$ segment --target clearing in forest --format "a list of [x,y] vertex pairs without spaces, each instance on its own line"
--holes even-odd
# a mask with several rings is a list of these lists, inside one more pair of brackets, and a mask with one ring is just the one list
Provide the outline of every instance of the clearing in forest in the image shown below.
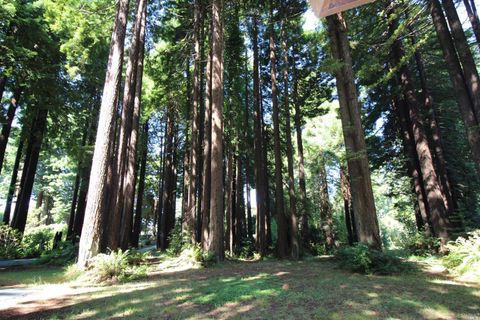
[[[480,284],[463,283],[431,270],[431,265],[420,265],[420,269],[407,274],[392,276],[380,276],[352,274],[342,270],[329,258],[316,258],[298,262],[275,261],[251,262],[227,262],[211,268],[174,271],[165,270],[151,274],[147,279],[135,282],[91,287],[75,284],[29,286],[25,288],[48,291],[50,295],[34,295],[34,300],[28,298],[7,309],[0,307],[0,319],[98,319],[113,318],[146,319],[359,319],[480,319]],[[0,273],[0,297],[6,289],[18,288],[20,283],[28,282],[31,276],[44,274],[46,283],[54,283],[61,280],[58,270],[17,271],[5,271]],[[61,292],[55,295],[52,291]]]

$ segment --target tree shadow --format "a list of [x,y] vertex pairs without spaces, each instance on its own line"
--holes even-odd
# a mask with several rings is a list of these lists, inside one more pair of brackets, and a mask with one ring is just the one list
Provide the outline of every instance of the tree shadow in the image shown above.
[[395,276],[369,276],[353,274],[337,269],[335,264],[328,260],[316,260],[296,262],[285,261],[249,262],[229,262],[213,268],[183,271],[152,276],[143,281],[103,288],[97,292],[60,299],[57,304],[50,302],[44,306],[40,303],[29,313],[22,312],[29,304],[10,309],[0,315],[1,319],[12,318],[28,319],[65,318],[96,319],[100,318],[193,319],[215,318],[228,319],[238,318],[259,319],[271,318],[310,319],[367,319],[386,318],[417,319],[469,319],[480,318],[480,286],[456,282],[443,275],[434,275],[421,271]]

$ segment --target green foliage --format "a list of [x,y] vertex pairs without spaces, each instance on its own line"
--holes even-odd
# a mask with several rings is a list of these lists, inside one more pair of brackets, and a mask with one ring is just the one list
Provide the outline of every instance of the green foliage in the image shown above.
[[473,273],[475,275],[480,277],[480,230],[468,233],[468,237],[460,237],[454,242],[450,242],[447,246],[449,253],[442,260],[444,266],[459,274]]
[[366,245],[361,243],[358,243],[351,247],[346,247],[339,250],[336,256],[341,267],[356,272],[370,274],[388,275],[407,271],[411,268],[411,266],[390,252],[384,252],[372,249]]
[[318,256],[327,255],[328,253],[324,243],[319,243],[315,241],[312,241],[309,246],[309,249],[311,253],[315,256]]
[[70,241],[60,242],[52,251],[41,254],[40,263],[45,264],[59,266],[63,266],[68,264],[74,262],[78,251],[75,245],[73,245]]
[[144,264],[151,255],[149,252],[140,252],[136,250],[130,250],[130,251],[127,257],[128,263],[130,265],[134,266],[138,266]]
[[426,256],[426,255],[438,253],[440,246],[440,240],[441,239],[425,235],[425,233],[416,233],[409,236],[404,241],[403,247],[411,253],[411,254],[419,256]]
[[0,259],[13,259],[19,257],[21,254],[21,233],[7,225],[0,225]]
[[120,281],[126,281],[138,279],[146,276],[148,269],[148,267],[144,265],[139,265],[142,260],[139,254],[135,253],[130,257],[131,253],[129,250],[123,251],[121,249],[117,251],[112,251],[108,254],[100,254],[93,258],[92,263],[92,273],[94,280],[102,282],[107,280]]
[[197,263],[204,267],[208,267],[215,263],[216,259],[215,255],[211,252],[203,250],[203,249],[200,244],[196,244],[188,246],[188,247],[183,249],[180,255],[181,258],[185,258],[187,260],[192,260]]
[[111,279],[115,277],[118,278],[124,275],[126,270],[128,266],[128,257],[129,251],[117,250],[119,251],[112,251],[108,254],[100,254],[93,258],[93,264],[95,273],[100,281],[103,281]]
[[169,246],[167,250],[167,254],[171,256],[179,256],[182,252],[183,250],[188,248],[190,245],[190,239],[189,235],[188,235],[182,231],[182,227],[180,222],[177,222],[174,228],[171,233],[169,240]]
[[242,246],[239,251],[238,256],[242,259],[249,259],[253,257],[255,250],[256,250],[254,241],[252,239],[246,238],[242,240]]
[[25,234],[22,240],[22,257],[31,258],[40,257],[43,253],[47,253],[53,249],[53,242],[55,234],[55,230],[54,227],[48,226],[42,226],[30,230],[29,232]]

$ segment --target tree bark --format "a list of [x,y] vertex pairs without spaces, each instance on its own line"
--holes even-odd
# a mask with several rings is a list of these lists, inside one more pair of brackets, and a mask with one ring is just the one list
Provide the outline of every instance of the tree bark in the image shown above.
[[[442,140],[442,136],[435,111],[432,96],[428,86],[426,70],[421,53],[417,50],[415,53],[415,57],[416,65],[421,85],[424,103],[423,104],[424,109],[428,112],[427,120],[432,138],[431,143],[434,155],[435,166],[439,176],[441,189],[447,211],[449,216],[452,214],[455,209],[456,205],[454,201],[450,179],[448,175],[446,160],[444,154]],[[412,39],[415,43],[415,31],[412,30]]]
[[163,175],[164,184],[162,198],[162,213],[160,217],[160,231],[159,235],[160,239],[159,247],[163,252],[168,248],[168,238],[171,231],[173,229],[172,224],[172,215],[174,221],[175,213],[173,207],[175,184],[175,157],[174,153],[175,143],[175,124],[173,107],[170,105],[167,112],[167,126],[165,148],[165,160],[164,158],[165,165]]
[[288,60],[288,52],[286,32],[286,25],[287,21],[285,17],[282,26],[282,38],[283,64],[284,98],[285,128],[287,151],[288,184],[289,188],[290,220],[290,242],[291,258],[296,260],[299,259],[301,249],[298,238],[298,220],[296,206],[296,200],[295,179],[294,175],[293,148],[290,115],[289,87]]
[[82,268],[86,267],[89,260],[100,252],[101,239],[107,213],[107,203],[105,198],[108,187],[108,170],[110,159],[110,154],[109,147],[114,139],[116,104],[117,100],[123,61],[123,54],[127,20],[129,0],[119,0],[111,41],[108,66],[100,111],[99,121],[89,188],[85,218],[88,222],[82,229],[77,265]]
[[225,212],[226,210],[225,219],[226,225],[225,236],[225,240],[226,247],[232,257],[234,253],[234,222],[235,218],[234,213],[234,190],[234,179],[235,173],[234,158],[232,152],[226,151],[227,155],[226,171],[225,192]]
[[305,172],[304,157],[302,133],[302,129],[301,125],[302,119],[302,115],[298,98],[298,82],[295,63],[292,64],[293,73],[293,101],[295,109],[295,119],[294,117],[297,142],[298,162],[299,168],[298,166],[299,189],[300,190],[299,199],[300,204],[299,208],[300,226],[300,235],[303,243],[308,244],[310,240],[309,223],[309,216],[307,211],[306,194],[306,185]]
[[327,19],[333,56],[337,61],[343,61],[343,65],[335,70],[340,107],[340,113],[347,155],[348,168],[351,179],[352,204],[355,217],[355,222],[359,241],[368,245],[376,249],[381,249],[381,242],[378,223],[372,189],[366,146],[361,121],[357,90],[355,85],[348,39],[346,22],[342,14],[337,14],[327,17]]
[[199,95],[200,80],[200,53],[200,28],[202,24],[202,17],[200,0],[194,0],[194,52],[193,75],[193,90],[192,113],[192,126],[191,141],[190,164],[190,178],[187,192],[188,196],[187,209],[185,219],[186,230],[191,236],[192,243],[195,243],[195,216],[196,200],[198,181],[198,176],[197,171],[199,160],[200,151],[199,136],[200,116],[199,109],[200,93]]
[[236,193],[235,197],[236,201],[235,218],[235,242],[234,246],[237,251],[242,247],[243,241],[247,235],[245,227],[246,226],[245,221],[244,191],[244,185],[242,169],[242,158],[239,153],[236,160],[236,174],[235,183],[236,187],[235,189]]
[[44,134],[47,124],[48,108],[44,107],[38,107],[37,105],[36,115],[32,125],[31,132],[28,143],[22,176],[19,194],[16,204],[12,224],[12,228],[16,229],[23,233],[25,229],[32,191],[39,157]]
[[[392,55],[398,70],[398,80],[402,88],[402,92],[406,102],[407,111],[410,121],[412,137],[418,157],[429,208],[430,210],[430,218],[435,236],[442,238],[443,242],[447,241],[449,237],[448,229],[449,225],[448,217],[444,203],[437,173],[434,166],[431,152],[429,148],[428,141],[425,131],[419,108],[419,103],[416,97],[410,73],[407,66],[401,63],[404,56],[404,51],[402,41],[397,38],[394,41],[392,47]],[[392,22],[389,27],[391,34],[394,34],[395,27]]]
[[396,113],[399,120],[401,133],[404,146],[404,151],[408,161],[408,165],[407,165],[409,173],[412,179],[413,188],[416,196],[420,218],[419,231],[423,231],[427,236],[431,235],[430,215],[425,188],[423,183],[423,179],[420,167],[418,154],[417,153],[413,139],[413,134],[411,131],[411,126],[407,111],[406,103],[403,99],[397,98],[394,101],[394,110]]
[[[454,2],[451,0],[442,0],[443,6],[445,10],[446,16],[449,23],[453,40],[456,48],[460,62],[463,67],[464,79],[472,99],[475,114],[478,122],[480,118],[480,77],[478,73],[477,66],[475,62],[466,36],[463,30],[461,21],[456,10]],[[432,0],[437,1],[439,0]]]
[[168,108],[165,114],[163,134],[161,139],[160,158],[161,159],[159,177],[159,182],[158,199],[155,212],[155,215],[157,219],[156,226],[157,224],[157,249],[161,249],[161,246],[163,242],[163,236],[164,232],[165,220],[164,219],[162,223],[163,209],[163,197],[165,186],[166,159],[166,145],[167,139],[168,117]]
[[212,122],[212,88],[213,84],[212,79],[213,65],[212,58],[213,60],[212,49],[213,27],[212,22],[210,22],[210,49],[206,69],[206,81],[205,108],[204,117],[205,119],[203,143],[203,157],[202,180],[202,192],[201,213],[202,217],[201,230],[201,242],[204,250],[208,250],[208,246],[210,229],[209,225],[210,219],[211,169],[211,156]]
[[430,0],[428,4],[430,13],[432,17],[433,22],[443,53],[447,68],[454,90],[460,112],[467,132],[467,136],[472,153],[473,158],[477,166],[477,173],[480,173],[480,129],[478,119],[474,112],[473,103],[465,83],[462,69],[456,53],[455,47],[450,34],[439,0]]
[[344,213],[347,232],[348,242],[351,247],[354,243],[358,242],[358,238],[355,225],[356,225],[352,207],[352,202],[351,189],[349,179],[346,172],[347,170],[342,165],[340,168],[340,186],[342,193],[344,204]]
[[331,253],[334,249],[335,245],[335,239],[333,229],[333,223],[332,210],[329,199],[328,184],[324,158],[319,165],[319,170],[318,174],[319,184],[320,207],[321,227],[325,240],[325,245],[327,252]]
[[217,261],[222,261],[224,258],[224,246],[223,235],[224,217],[223,194],[223,108],[224,98],[223,94],[224,62],[224,54],[223,15],[223,0],[213,0],[212,7],[212,21],[213,25],[212,32],[212,123],[211,150],[211,171],[210,230],[208,251],[214,253]]
[[140,32],[142,28],[143,14],[146,7],[146,0],[136,0],[136,7],[135,22],[133,30],[125,78],[120,127],[118,138],[118,144],[112,184],[111,198],[112,204],[112,209],[109,217],[107,245],[111,250],[115,250],[122,245],[121,236],[125,234],[122,229],[124,213],[124,198],[125,185],[124,185],[127,168],[129,140],[132,134],[135,93],[137,74],[140,43]]
[[477,10],[474,0],[463,0],[469,19],[471,23],[473,32],[475,36],[477,42],[477,46],[478,46],[480,50],[480,21]]
[[244,141],[246,145],[244,158],[245,162],[245,180],[246,200],[247,222],[247,232],[247,236],[250,241],[253,241],[253,224],[251,210],[250,187],[250,166],[248,154],[248,150],[251,150],[251,146],[249,142],[250,141],[248,136],[250,125],[249,116],[250,118],[249,97],[249,92],[248,69],[248,52],[246,49],[245,54],[245,114],[244,125],[245,123],[244,137]]
[[271,210],[270,191],[270,185],[269,180],[270,180],[268,160],[268,151],[267,151],[270,139],[266,129],[267,127],[264,119],[265,111],[263,105],[263,101],[262,92],[260,89],[260,104],[262,124],[261,129],[261,134],[263,138],[263,177],[264,183],[265,205],[265,221],[264,225],[265,231],[265,244],[268,249],[272,244],[272,233],[271,222],[272,214]]
[[257,212],[257,220],[256,247],[261,257],[265,256],[266,252],[265,221],[265,213],[266,209],[265,202],[265,187],[263,161],[263,148],[262,125],[262,114],[260,106],[260,87],[258,35],[258,16],[253,17],[252,35],[254,68],[253,73],[253,93],[254,115],[254,140],[255,162],[254,172],[255,176]]
[[126,172],[124,173],[123,192],[121,196],[123,202],[122,222],[120,232],[120,244],[122,249],[126,250],[130,242],[129,238],[132,232],[133,214],[133,204],[135,195],[137,157],[137,150],[139,126],[142,104],[142,93],[144,62],[146,17],[147,13],[147,0],[140,0],[141,10],[140,20],[137,20],[138,36],[138,43],[136,47],[137,55],[134,61],[137,65],[136,68],[134,85],[135,83],[133,102],[132,125],[130,135],[128,139],[126,159]]
[[146,167],[147,163],[148,149],[148,140],[149,124],[148,119],[144,125],[143,132],[143,145],[141,151],[141,159],[139,179],[136,207],[133,230],[131,241],[132,247],[138,247],[141,230],[142,214],[143,202],[145,187]]
[[277,254],[279,258],[284,258],[288,256],[287,227],[287,220],[285,216],[284,201],[283,188],[284,190],[282,173],[283,169],[280,138],[280,127],[279,112],[277,92],[276,65],[274,35],[273,6],[273,0],[270,0],[269,43],[271,86],[272,114],[274,129],[274,147],[275,169],[275,200],[276,210],[275,215],[277,223]]
[[18,175],[19,168],[22,156],[24,144],[24,139],[22,136],[17,149],[17,151],[13,168],[12,173],[11,181],[9,187],[8,192],[5,209],[3,218],[3,222],[7,225],[9,225],[11,217],[10,218],[13,200],[15,192]]
[[[0,135],[0,173],[2,172],[3,164],[4,159],[7,145],[11,130],[12,122],[13,122],[20,98],[21,93],[21,89],[16,89],[12,98],[10,102],[9,107],[7,111],[6,121],[3,125]],[[1,95],[0,100],[1,102]]]

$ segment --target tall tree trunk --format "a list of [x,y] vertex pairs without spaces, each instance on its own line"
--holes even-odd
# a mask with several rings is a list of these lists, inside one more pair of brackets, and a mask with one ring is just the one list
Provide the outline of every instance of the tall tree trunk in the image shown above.
[[15,192],[18,175],[19,168],[22,156],[24,144],[24,139],[22,136],[17,149],[17,151],[13,168],[12,173],[11,181],[9,187],[8,192],[5,209],[3,218],[3,222],[7,225],[9,225],[11,217],[10,218],[13,200]]
[[143,145],[141,151],[141,158],[139,180],[136,207],[133,230],[131,241],[132,247],[138,247],[141,229],[142,215],[143,202],[145,186],[146,169],[148,153],[148,139],[149,125],[149,121],[147,120],[143,128]]
[[208,62],[209,59],[205,59],[206,43],[205,38],[206,40],[205,30],[208,25],[205,21],[208,21],[207,15],[205,11],[205,4],[203,0],[200,0],[200,12],[201,16],[200,25],[200,49],[199,72],[198,80],[199,82],[199,90],[198,105],[199,109],[198,124],[198,158],[196,170],[197,170],[196,185],[196,217],[195,221],[196,225],[195,231],[197,244],[202,242],[202,234],[203,230],[202,223],[203,216],[202,213],[203,207],[202,203],[203,189],[203,167],[204,165],[203,152],[202,148],[205,135],[205,131],[206,97],[207,91],[206,93],[207,80],[205,76]]
[[68,220],[67,234],[66,239],[68,240],[72,240],[73,238],[73,233],[75,217],[75,214],[78,203],[79,194],[81,178],[80,171],[79,173],[80,168],[77,168],[78,172],[77,172],[74,184],[74,188],[70,207],[69,222]]
[[308,243],[310,239],[309,224],[309,218],[307,210],[306,195],[306,185],[305,174],[304,157],[302,133],[302,129],[301,125],[302,119],[302,115],[298,98],[298,82],[295,63],[292,64],[293,73],[293,101],[295,109],[295,126],[297,143],[298,161],[299,169],[298,167],[299,187],[300,192],[299,197],[300,207],[299,205],[300,228],[300,234],[304,245]]
[[274,41],[273,0],[270,0],[269,43],[270,64],[272,103],[272,115],[274,127],[274,146],[275,168],[275,200],[276,210],[275,215],[277,222],[277,253],[280,258],[284,258],[288,256],[287,227],[287,221],[285,215],[283,191],[283,182],[282,171],[283,167],[281,151],[280,134],[280,126],[278,100],[277,94],[278,94],[276,74],[275,41]]
[[[84,156],[79,154],[80,159],[77,166],[77,173],[74,185],[74,189],[71,202],[69,219],[66,240],[74,240],[74,235],[75,215],[77,208],[79,205],[79,197],[81,188],[83,166],[85,165],[85,161]],[[91,131],[92,120],[88,120],[85,126],[82,139],[81,145],[84,149]]]
[[282,24],[282,40],[283,62],[284,99],[285,117],[285,128],[287,151],[289,198],[290,210],[290,237],[291,255],[292,259],[298,259],[300,255],[300,246],[298,238],[298,220],[296,206],[296,202],[295,179],[294,175],[293,148],[290,115],[289,87],[288,60],[288,51],[286,35],[286,25],[287,21],[285,17]]
[[262,257],[266,254],[265,220],[265,213],[266,209],[265,202],[265,187],[263,162],[263,148],[262,125],[262,114],[260,104],[259,54],[258,41],[258,17],[254,15],[253,19],[252,32],[253,54],[254,65],[253,69],[253,93],[254,115],[254,140],[255,162],[254,168],[256,189],[257,219],[256,246],[259,253]]
[[404,99],[396,98],[394,101],[394,108],[399,120],[405,154],[408,160],[408,170],[411,177],[418,205],[418,211],[419,209],[421,223],[419,225],[419,231],[423,231],[427,236],[431,236],[431,226],[429,220],[430,214],[426,194],[419,162],[419,158],[417,153],[413,139],[413,134],[411,131],[411,126],[407,111],[406,103]]
[[234,246],[237,251],[242,247],[243,241],[247,235],[245,227],[246,226],[245,222],[244,191],[244,185],[242,169],[242,157],[239,151],[236,161],[236,179],[235,177],[236,185],[235,189],[236,193],[235,197],[236,199],[236,205],[235,212],[236,216],[235,218],[236,222],[235,227],[235,242]]
[[244,161],[245,159],[245,180],[246,200],[247,222],[247,236],[250,241],[254,240],[253,239],[253,224],[251,211],[250,188],[250,164],[248,154],[248,150],[251,150],[251,146],[249,142],[250,141],[248,136],[250,125],[249,119],[250,115],[249,102],[249,95],[248,60],[248,52],[246,49],[245,54],[245,114],[244,125],[245,123],[244,137],[244,141],[246,145],[244,151],[245,149]]
[[335,246],[335,241],[333,229],[333,223],[332,210],[329,199],[327,176],[324,159],[322,158],[319,168],[318,176],[320,191],[319,189],[320,203],[320,207],[321,227],[325,240],[325,246],[328,252],[332,252]]
[[249,83],[248,70],[248,51],[249,50],[245,49],[245,120],[244,137],[243,135],[245,145],[243,145],[244,153],[243,157],[245,162],[245,183],[246,201],[247,219],[245,227],[246,227],[246,236],[249,240],[253,240],[253,232],[252,209],[250,199],[250,167],[248,143],[249,139],[250,125],[249,117],[250,117]]
[[234,182],[235,170],[233,153],[230,151],[226,151],[227,155],[226,171],[225,192],[225,218],[226,225],[225,236],[225,241],[226,247],[230,254],[230,255],[234,255],[234,241],[233,237],[234,233],[234,205],[233,201],[234,187]]
[[270,247],[273,241],[272,236],[271,220],[272,216],[271,208],[270,191],[270,184],[269,182],[270,178],[268,160],[268,151],[267,151],[270,139],[270,138],[266,129],[267,127],[264,119],[265,111],[263,106],[263,102],[262,91],[260,91],[260,104],[262,124],[261,129],[261,134],[263,138],[263,179],[264,183],[265,205],[265,221],[264,225],[265,231],[265,243],[266,247]]
[[138,32],[138,43],[136,47],[137,55],[133,63],[137,63],[135,75],[136,79],[133,83],[135,84],[133,101],[132,126],[127,146],[126,163],[126,171],[123,178],[123,193],[120,197],[123,198],[123,206],[119,207],[123,209],[122,216],[122,222],[120,232],[120,244],[122,249],[127,249],[130,242],[129,238],[132,232],[133,214],[133,205],[135,194],[137,158],[137,150],[139,126],[142,104],[142,93],[144,62],[146,20],[147,16],[147,0],[142,0],[138,3],[142,6],[140,9],[140,20],[136,21]]
[[[394,40],[392,47],[392,55],[395,63],[398,69],[398,80],[401,85],[403,94],[406,102],[407,111],[410,121],[412,136],[417,153],[430,212],[430,218],[435,236],[442,238],[445,243],[449,237],[448,229],[449,225],[448,218],[442,195],[440,184],[433,162],[433,160],[428,143],[428,139],[425,131],[419,108],[419,103],[416,97],[410,73],[407,66],[400,63],[405,56],[402,41],[398,38]],[[393,22],[389,26],[392,35],[394,34],[395,26]]]
[[200,151],[199,138],[200,114],[199,109],[200,96],[199,92],[200,86],[200,71],[201,67],[200,62],[201,49],[200,44],[200,28],[202,25],[202,17],[200,0],[194,0],[194,52],[193,75],[193,90],[192,113],[191,153],[190,154],[190,178],[187,193],[188,194],[187,209],[185,220],[186,230],[191,236],[192,243],[195,243],[195,219],[198,179],[197,171],[199,162]]
[[210,49],[206,69],[206,81],[205,108],[204,117],[205,119],[203,143],[203,154],[202,183],[202,192],[201,213],[202,217],[201,230],[201,241],[203,249],[207,251],[208,247],[210,229],[209,225],[210,221],[211,177],[211,156],[212,148],[211,150],[212,132],[212,85],[213,87],[212,74],[213,59],[212,50],[213,26],[210,20]]
[[[422,56],[418,49],[415,53],[415,57],[416,65],[420,81],[424,101],[423,106],[428,113],[428,117],[427,118],[431,135],[432,136],[431,143],[433,148],[435,165],[441,182],[442,193],[447,211],[449,216],[452,214],[455,209],[456,205],[454,201],[450,179],[448,175],[446,160],[444,154],[441,135],[442,137],[433,102],[433,98],[429,89],[427,81],[427,76]],[[412,37],[412,42],[416,42],[415,36],[416,32],[411,29]]]
[[192,153],[191,148],[193,143],[190,137],[191,132],[190,131],[189,125],[193,117],[190,110],[192,106],[193,97],[191,92],[190,73],[190,59],[186,59],[185,74],[187,86],[186,84],[186,124],[184,130],[183,159],[182,164],[183,168],[182,172],[183,176],[182,181],[182,197],[181,220],[181,227],[182,233],[190,233],[189,228],[187,225],[187,218],[189,210],[188,205],[189,198],[188,189],[190,184],[191,176],[190,178],[191,170],[190,166],[191,162],[191,155]]
[[[6,121],[3,125],[0,135],[0,174],[2,170],[4,158],[7,145],[11,130],[12,123],[14,119],[16,111],[18,107],[21,91],[20,89],[16,89],[10,103],[8,110],[7,109]],[[1,95],[0,100],[1,102]]]
[[339,94],[340,112],[347,154],[348,167],[351,180],[352,204],[355,217],[355,222],[358,235],[359,241],[377,249],[381,249],[381,242],[371,182],[366,146],[361,121],[357,90],[355,85],[348,39],[346,22],[342,14],[337,14],[327,17],[327,19],[333,56],[337,61],[343,61],[343,65],[335,70],[338,94]]
[[349,245],[351,246],[355,243],[358,242],[358,238],[355,225],[356,225],[355,221],[355,217],[353,213],[352,203],[352,199],[350,183],[345,167],[341,165],[340,170],[340,186],[342,193],[344,204],[344,211],[348,240]]
[[156,223],[157,227],[157,249],[161,249],[163,242],[163,238],[165,223],[164,219],[162,223],[163,211],[163,197],[165,186],[166,159],[166,149],[168,121],[168,108],[165,114],[163,134],[161,141],[160,156],[161,162],[160,160],[159,179],[158,199],[156,207],[155,214],[157,219]]
[[165,165],[163,175],[164,182],[162,198],[162,213],[160,217],[160,233],[159,235],[160,239],[159,248],[163,251],[167,249],[168,245],[168,237],[172,228],[172,214],[174,221],[175,212],[173,211],[173,207],[175,184],[175,149],[175,124],[173,107],[170,105],[167,112],[167,126],[165,148],[165,160],[164,158]]
[[123,54],[127,20],[129,0],[119,0],[112,36],[107,72],[100,111],[99,124],[98,128],[90,180],[85,219],[88,223],[83,226],[79,250],[77,265],[82,268],[87,266],[88,260],[97,255],[101,248],[101,239],[107,213],[107,203],[105,198],[108,187],[108,170],[110,159],[109,147],[114,140],[113,135],[115,128],[116,103],[118,94],[123,61]]
[[[478,73],[477,67],[470,49],[467,38],[463,30],[461,22],[455,7],[453,0],[442,0],[443,6],[445,10],[446,16],[450,26],[451,32],[461,65],[463,66],[464,78],[465,81],[473,102],[474,110],[477,120],[480,119],[480,77]],[[435,1],[439,0],[432,0]]]
[[471,23],[473,32],[475,36],[477,43],[477,45],[480,49],[480,21],[477,10],[474,0],[463,0],[469,19]]
[[210,230],[208,251],[215,253],[217,261],[222,261],[224,257],[223,229],[224,223],[223,188],[223,108],[224,98],[223,94],[224,54],[223,15],[223,0],[213,0],[212,7],[212,21],[213,25],[212,32],[212,123],[211,150],[211,189],[210,194],[211,198],[210,203]]
[[428,4],[430,13],[432,17],[433,22],[443,53],[447,68],[454,90],[460,112],[467,132],[467,136],[472,153],[473,158],[477,166],[477,173],[480,173],[480,131],[478,119],[474,112],[473,103],[465,83],[462,69],[456,53],[455,47],[450,34],[439,0],[429,0]]
[[44,107],[36,107],[36,115],[31,128],[31,133],[29,138],[25,161],[22,176],[19,195],[17,198],[12,225],[13,228],[18,230],[23,233],[25,229],[32,191],[39,157],[44,134],[47,124],[48,108]]
[[113,250],[117,249],[121,243],[122,234],[126,234],[121,230],[124,208],[124,185],[127,166],[129,139],[132,133],[135,94],[140,44],[140,32],[142,28],[143,17],[143,13],[146,7],[146,0],[136,0],[136,7],[135,22],[131,41],[125,79],[119,136],[118,137],[118,145],[114,170],[111,195],[112,203],[112,209],[110,212],[108,234],[108,247]]

